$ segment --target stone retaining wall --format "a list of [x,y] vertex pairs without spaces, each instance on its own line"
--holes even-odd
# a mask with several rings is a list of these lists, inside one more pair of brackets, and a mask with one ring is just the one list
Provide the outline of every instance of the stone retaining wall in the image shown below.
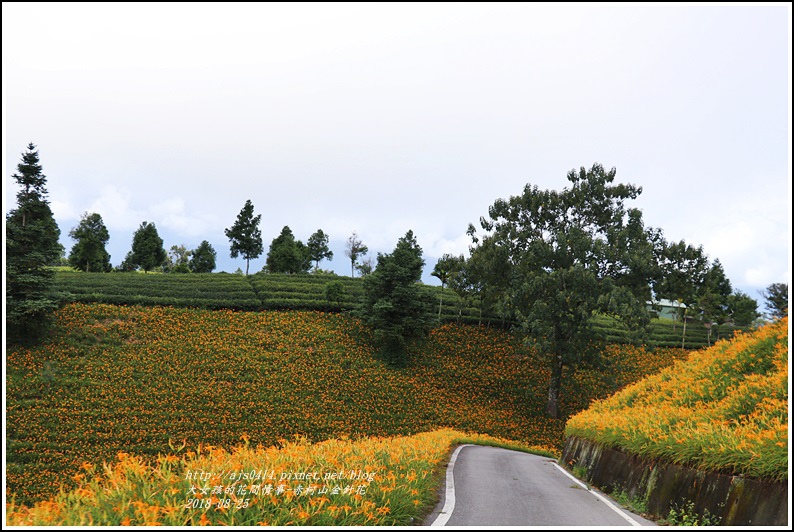
[[781,482],[767,482],[754,479],[715,473],[709,473],[678,465],[642,459],[580,438],[571,437],[567,440],[560,463],[571,470],[575,466],[586,469],[586,482],[608,493],[615,489],[623,489],[630,497],[647,501],[649,513],[658,516],[667,516],[672,505],[680,506],[691,501],[701,516],[704,510],[721,518],[721,525],[736,526],[753,525],[788,526],[788,484]]

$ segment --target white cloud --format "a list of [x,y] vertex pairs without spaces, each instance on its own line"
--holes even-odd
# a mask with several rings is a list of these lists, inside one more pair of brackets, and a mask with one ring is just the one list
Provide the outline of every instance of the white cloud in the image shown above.
[[99,197],[93,200],[87,210],[87,212],[100,214],[106,226],[110,230],[119,230],[126,231],[136,229],[144,219],[142,211],[136,210],[131,207],[131,202],[132,194],[128,188],[123,186],[119,187],[115,185],[106,185],[102,187]]

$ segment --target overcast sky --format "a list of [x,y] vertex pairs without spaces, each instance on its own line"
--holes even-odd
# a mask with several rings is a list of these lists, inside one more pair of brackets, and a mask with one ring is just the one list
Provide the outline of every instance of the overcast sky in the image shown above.
[[[3,210],[15,207],[14,172],[28,141],[37,144],[48,183],[49,197],[67,251],[73,243],[67,235],[85,212],[99,212],[110,231],[111,262],[116,266],[130,250],[133,232],[143,220],[155,223],[167,248],[178,243],[193,249],[206,238],[218,251],[218,271],[246,268],[243,259],[231,259],[224,229],[231,226],[247,198],[261,217],[265,248],[286,224],[303,242],[319,227],[331,236],[335,259],[320,266],[350,275],[343,243],[354,230],[374,254],[391,251],[399,238],[412,228],[425,253],[425,280],[442,253],[466,253],[470,242],[464,232],[497,199],[520,194],[526,183],[561,191],[569,170],[598,163],[617,168],[617,181],[640,185],[644,191],[634,205],[642,209],[647,225],[663,228],[666,238],[702,245],[710,257],[721,261],[734,286],[757,298],[759,290],[774,282],[791,281],[791,5],[766,6],[458,4],[363,5],[227,4],[16,4],[3,2]],[[265,265],[265,254],[250,264],[254,273]]]

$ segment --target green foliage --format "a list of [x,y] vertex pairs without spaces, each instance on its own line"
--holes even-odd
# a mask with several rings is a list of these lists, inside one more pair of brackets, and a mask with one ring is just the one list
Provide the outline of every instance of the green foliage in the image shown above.
[[[550,416],[558,417],[558,398],[562,384],[563,368],[593,359],[597,353],[596,342],[603,339],[592,330],[592,321],[597,313],[613,316],[629,324],[632,331],[642,332],[651,320],[645,302],[651,299],[650,284],[658,275],[655,244],[660,238],[657,231],[645,229],[639,209],[626,209],[624,201],[638,197],[642,190],[632,185],[612,185],[616,170],[606,171],[597,163],[590,170],[570,171],[567,177],[572,187],[557,192],[527,185],[522,195],[496,201],[489,209],[489,219],[481,218],[481,226],[486,233],[480,245],[472,251],[472,262],[480,264],[472,276],[488,291],[502,314],[516,317],[528,339],[549,356],[550,375],[547,411]],[[470,226],[469,233],[478,244],[474,227]]]
[[701,513],[697,511],[693,502],[689,501],[683,504],[671,507],[668,517],[662,523],[671,526],[720,526],[721,518],[712,514],[706,509]]
[[765,299],[765,307],[772,319],[778,319],[788,315],[788,285],[785,283],[773,283],[766,288],[762,294]]
[[19,340],[34,340],[40,337],[48,326],[51,312],[57,308],[58,298],[52,287],[53,270],[47,266],[58,263],[62,248],[58,242],[60,231],[55,221],[47,199],[46,178],[39,163],[39,155],[34,144],[30,143],[22,156],[22,162],[17,165],[18,172],[12,176],[20,187],[17,196],[17,207],[6,214],[6,322],[8,338]]
[[233,259],[241,255],[246,261],[246,269],[245,274],[248,275],[249,265],[251,259],[259,258],[263,251],[263,244],[260,227],[261,215],[254,216],[254,207],[251,200],[247,200],[245,204],[232,227],[225,229],[225,233],[231,244],[230,249],[230,255]]
[[267,270],[272,273],[286,273],[291,274],[307,272],[311,265],[311,258],[309,250],[301,241],[295,239],[291,229],[286,225],[282,230],[279,236],[273,239],[267,256],[266,265]]
[[683,241],[667,243],[661,251],[659,259],[660,275],[654,287],[654,291],[658,297],[681,302],[688,307],[694,305],[697,300],[699,287],[703,285],[708,271],[708,259],[703,250],[702,246],[696,247],[687,244]]
[[403,365],[407,362],[407,348],[410,343],[424,336],[431,326],[430,314],[431,300],[420,291],[417,284],[420,280],[424,263],[421,250],[412,231],[408,231],[398,242],[392,254],[379,254],[376,270],[364,279],[365,300],[362,310],[362,315],[367,323],[373,328],[375,341],[384,357],[390,364]]
[[758,311],[758,305],[756,300],[741,291],[737,291],[726,298],[726,304],[728,313],[735,325],[742,326],[749,326],[761,315]]
[[345,285],[340,281],[336,280],[328,282],[325,286],[325,300],[331,305],[341,308],[343,302],[345,298]]
[[319,262],[325,259],[332,260],[333,256],[333,252],[328,248],[329,240],[329,236],[324,233],[320,228],[315,233],[310,236],[307,242],[308,251],[310,260],[315,261],[315,269],[319,271]]
[[188,265],[191,272],[196,273],[210,273],[215,269],[217,253],[207,240],[203,240],[200,245],[196,249],[192,251]]
[[451,278],[459,274],[463,268],[465,261],[463,255],[455,256],[449,254],[445,254],[438,260],[431,275],[437,278],[441,281],[441,290],[439,293],[439,309],[438,318],[440,321],[443,302],[443,290],[445,286]]
[[110,256],[105,249],[110,235],[99,213],[84,213],[79,224],[69,232],[69,236],[76,241],[70,252],[68,262],[72,267],[88,272],[107,272],[111,271]]
[[163,269],[165,273],[190,273],[189,262],[192,252],[183,245],[172,245],[167,254],[166,264]]
[[125,260],[130,265],[134,268],[141,268],[146,272],[162,266],[166,263],[167,257],[166,251],[163,247],[163,240],[159,236],[155,224],[144,221],[135,232],[133,236],[132,248],[130,253]]
[[351,261],[351,277],[354,277],[354,271],[358,257],[365,255],[368,251],[368,247],[362,243],[355,230],[347,240],[345,254]]

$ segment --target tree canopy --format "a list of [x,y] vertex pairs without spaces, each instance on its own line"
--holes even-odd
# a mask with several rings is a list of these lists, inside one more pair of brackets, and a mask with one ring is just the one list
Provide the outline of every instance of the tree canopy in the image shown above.
[[329,240],[329,236],[324,233],[321,229],[319,229],[309,237],[307,244],[310,260],[315,262],[315,268],[319,270],[319,262],[326,259],[331,261],[333,257],[333,252],[328,248]]
[[351,261],[351,277],[354,277],[354,273],[356,262],[360,256],[364,255],[369,251],[367,246],[362,243],[355,230],[348,239],[346,245],[345,254]]
[[230,242],[230,255],[233,259],[241,255],[246,261],[246,267],[245,274],[248,275],[250,259],[258,258],[264,250],[261,232],[259,226],[261,219],[261,215],[254,215],[254,206],[249,198],[246,202],[232,227],[225,229],[225,233]]
[[384,359],[394,365],[404,365],[407,361],[407,349],[410,343],[424,337],[432,322],[431,312],[432,302],[429,296],[419,290],[418,283],[421,278],[424,262],[421,249],[412,231],[408,231],[405,236],[399,239],[394,251],[390,254],[378,254],[376,267],[373,273],[364,278],[365,297],[362,312],[363,319],[373,328],[375,341]]
[[99,213],[84,213],[79,224],[69,232],[69,236],[76,241],[69,254],[69,264],[73,267],[88,272],[107,272],[111,271],[110,257],[105,247],[109,240],[109,233]]
[[641,188],[628,184],[613,184],[617,170],[606,171],[599,163],[589,169],[571,170],[567,176],[570,186],[561,191],[543,190],[528,184],[521,195],[498,200],[489,208],[488,217],[479,219],[484,235],[477,236],[475,227],[470,224],[469,233],[473,239],[472,259],[481,265],[477,271],[479,282],[488,287],[502,312],[519,323],[528,340],[548,356],[550,375],[546,412],[553,417],[559,416],[559,400],[564,367],[595,359],[599,335],[592,326],[595,313],[611,315],[630,325],[630,330],[642,332],[651,318],[646,302],[651,300],[652,285],[658,278],[658,231],[644,227],[640,210],[626,208],[625,203],[640,196]]
[[311,260],[309,250],[301,241],[296,240],[291,230],[288,226],[284,226],[280,234],[271,243],[266,262],[266,267],[270,273],[304,273],[308,271],[311,265]]
[[215,269],[217,254],[215,250],[207,240],[203,240],[199,246],[194,250],[192,252],[188,264],[190,271],[194,273],[210,273]]
[[772,319],[778,319],[788,315],[788,285],[785,283],[773,283],[766,288],[762,294],[765,299],[765,308]]
[[133,236],[132,248],[130,253],[125,260],[134,268],[140,268],[147,272],[164,265],[167,259],[167,254],[163,246],[163,242],[158,233],[155,224],[144,221],[135,232]]

